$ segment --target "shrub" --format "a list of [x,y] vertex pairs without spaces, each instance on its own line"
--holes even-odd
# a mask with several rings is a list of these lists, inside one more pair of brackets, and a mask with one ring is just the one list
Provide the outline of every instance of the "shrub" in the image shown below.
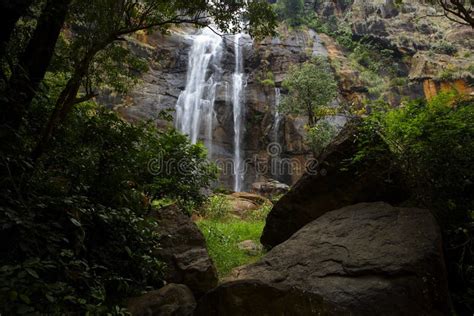
[[269,71],[266,74],[266,75],[265,79],[261,80],[260,83],[265,86],[274,87],[275,85],[275,80],[273,72]]
[[206,218],[215,220],[224,219],[229,216],[231,210],[231,205],[227,196],[220,194],[216,194],[209,197],[208,202],[204,206],[201,212],[201,215]]
[[390,86],[395,87],[403,87],[407,85],[408,85],[409,81],[408,78],[402,77],[396,77],[398,78],[393,78],[390,82]]
[[[125,298],[136,295],[149,288],[159,288],[162,284],[162,264],[153,254],[158,244],[156,223],[148,217],[153,199],[170,200],[199,204],[205,199],[202,191],[213,179],[215,168],[207,163],[203,146],[190,144],[186,137],[173,130],[159,131],[150,124],[129,124],[113,113],[90,102],[76,109],[55,136],[50,146],[39,160],[33,162],[28,156],[36,140],[37,128],[45,118],[44,104],[32,110],[29,128],[33,133],[19,135],[21,141],[17,147],[1,153],[0,170],[2,176],[0,185],[0,314],[89,314],[124,313],[120,306]],[[176,161],[181,163],[166,170],[151,170],[150,161],[160,157],[163,162]]]
[[273,204],[269,203],[263,203],[258,209],[247,212],[246,217],[245,219],[249,221],[265,221],[273,206]]
[[[354,161],[390,158],[387,168],[392,164],[402,171],[412,193],[412,203],[433,210],[443,230],[447,263],[450,275],[450,283],[452,295],[459,314],[472,313],[474,298],[472,291],[474,287],[474,220],[473,216],[474,204],[474,113],[474,101],[472,97],[458,95],[454,92],[441,94],[429,102],[419,101],[412,101],[399,108],[390,109],[387,105],[384,111],[376,110],[366,120],[359,139],[360,150]],[[374,146],[374,136],[383,139],[385,143],[380,146]]]
[[307,128],[307,134],[306,136],[307,142],[310,146],[313,152],[318,156],[321,152],[331,141],[334,137],[336,135],[337,131],[336,127],[326,120],[320,120],[313,126]]
[[[466,219],[465,211],[474,207],[472,196],[468,194],[473,189],[474,177],[474,168],[472,164],[474,155],[474,111],[472,100],[459,98],[453,93],[439,95],[428,103],[416,101],[407,104],[403,108],[389,111],[384,118],[383,132],[392,152],[396,154],[398,161],[403,167],[418,196],[424,203],[436,208],[445,213],[444,219],[457,221],[461,218]],[[461,211],[460,217],[453,215],[456,209]]]
[[436,43],[432,46],[432,50],[436,53],[442,54],[453,55],[458,52],[457,48],[450,43],[443,41],[441,41]]
[[438,75],[438,80],[443,81],[451,81],[455,79],[456,79],[456,72],[454,69],[450,68],[446,68],[446,69],[441,70]]
[[101,314],[118,308],[122,299],[140,292],[148,286],[157,287],[162,285],[161,276],[162,266],[158,258],[153,256],[153,251],[158,245],[156,224],[145,217],[145,210],[140,214],[127,207],[114,208],[95,203],[85,196],[71,195],[50,195],[33,192],[24,193],[21,198],[3,185],[1,194],[0,235],[2,242],[0,249],[0,310],[7,314],[37,313],[56,314],[87,312]]

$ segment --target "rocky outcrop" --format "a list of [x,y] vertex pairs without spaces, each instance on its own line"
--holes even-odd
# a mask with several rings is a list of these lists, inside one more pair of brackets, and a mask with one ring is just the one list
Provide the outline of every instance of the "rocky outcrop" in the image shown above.
[[141,83],[127,95],[110,95],[104,94],[100,99],[101,102],[116,109],[123,117],[130,121],[154,121],[159,127],[165,127],[171,124],[161,116],[167,111],[174,111],[176,102],[180,92],[184,89],[186,82],[186,78],[188,57],[187,52],[192,42],[184,34],[189,33],[196,32],[189,28],[182,29],[173,29],[170,36],[154,33],[143,38],[136,39],[130,38],[128,42],[134,52],[141,57],[148,60],[149,71],[144,74],[141,79]]
[[141,296],[129,299],[127,306],[127,309],[132,316],[151,316],[155,315],[166,316],[191,316],[196,306],[195,298],[189,288],[181,284],[169,284],[158,290],[149,292]]
[[[245,93],[245,103],[246,101],[244,148],[248,164],[245,189],[251,191],[253,182],[261,182],[267,179],[274,179],[280,182],[291,185],[303,174],[305,161],[311,156],[310,151],[305,142],[306,132],[304,128],[306,121],[303,117],[289,115],[282,117],[278,130],[275,130],[275,105],[280,101],[276,100],[279,96],[276,90],[280,88],[291,66],[304,62],[317,55],[326,55],[327,53],[318,34],[312,30],[306,29],[292,30],[282,24],[278,29],[279,36],[253,43],[252,50],[247,53],[244,63],[248,75]],[[300,168],[293,170],[272,168],[275,156],[268,149],[271,143],[279,143],[278,153],[279,157],[288,161],[297,161]]]
[[[440,231],[435,219],[429,211],[423,209],[394,207],[382,202],[372,203],[363,203],[328,212],[301,229],[288,240],[273,249],[258,262],[235,270],[233,274],[235,281],[221,285],[204,296],[197,305],[201,316],[206,312],[210,315],[260,315],[334,315],[346,312],[352,315],[446,315],[449,311],[447,284]],[[273,301],[278,303],[278,309],[274,309]],[[337,306],[340,310],[332,310],[330,306]]]
[[274,316],[280,316],[289,315],[296,316],[319,315],[323,316],[328,315],[350,315],[348,312],[341,308],[324,301],[321,297],[312,293],[293,288],[281,287],[277,285],[269,285],[258,280],[244,280],[242,281],[234,281],[226,283],[211,291],[199,302],[195,314],[197,316],[246,316],[251,315]]
[[290,188],[289,186],[283,183],[281,183],[275,180],[268,180],[266,181],[256,182],[252,184],[252,192],[271,199],[273,197],[275,197],[284,194],[288,192]]
[[[242,37],[241,41],[245,72],[245,89],[243,98],[245,102],[242,149],[247,165],[244,190],[250,190],[252,183],[267,178],[272,178],[288,184],[294,183],[303,172],[304,168],[292,171],[276,172],[270,168],[258,168],[258,165],[270,165],[273,158],[267,151],[267,145],[275,141],[281,145],[281,158],[295,159],[304,163],[310,152],[304,142],[304,119],[300,117],[283,117],[277,131],[275,127],[275,105],[278,101],[276,90],[280,85],[291,65],[298,64],[307,60],[314,55],[325,54],[325,50],[318,35],[312,30],[290,30],[283,25],[279,30],[281,36],[254,42],[247,37]],[[156,33],[150,35],[140,34],[135,38],[129,38],[129,44],[135,53],[149,60],[149,71],[142,76],[140,84],[126,95],[112,95],[105,93],[99,98],[101,102],[115,108],[123,117],[130,121],[151,120],[161,127],[173,125],[163,117],[175,116],[174,110],[180,93],[185,89],[189,51],[192,44],[191,36],[200,31],[190,28],[174,28],[167,36]],[[211,160],[217,161],[223,170],[219,183],[222,187],[233,188],[233,171],[229,163],[233,158],[234,137],[232,95],[232,77],[235,66],[234,41],[232,36],[225,36],[222,43],[223,48],[219,72],[220,76],[215,95],[211,139],[203,126],[199,139],[204,141],[209,150]]]
[[266,224],[261,239],[262,244],[269,249],[283,242],[305,225],[329,211],[345,206],[357,203],[383,200],[392,203],[398,203],[404,201],[408,195],[397,171],[389,169],[389,164],[381,158],[377,161],[371,161],[357,165],[347,164],[354,156],[358,149],[355,135],[357,127],[357,122],[349,123],[319,158],[319,172],[314,172],[303,175],[290,191],[277,202],[267,217]]
[[[474,30],[468,26],[463,26],[453,22],[443,16],[442,9],[432,5],[414,1],[405,1],[398,3],[394,0],[375,1],[355,0],[351,3],[346,1],[324,0],[326,1],[313,1],[312,6],[318,14],[321,19],[326,21],[333,30],[339,25],[349,26],[352,33],[352,38],[375,46],[379,53],[392,52],[391,63],[395,66],[387,73],[387,66],[378,71],[379,80],[371,79],[368,71],[361,77],[365,87],[369,88],[364,95],[369,98],[378,98],[382,96],[385,100],[393,105],[398,105],[401,100],[400,96],[408,96],[412,98],[422,97],[425,90],[422,85],[423,81],[428,80],[448,82],[461,79],[467,81],[474,79],[474,56],[471,51],[474,46]],[[352,94],[359,92],[360,83],[354,80],[353,72],[362,68],[352,63],[343,63],[341,68],[341,59],[334,56],[330,49],[329,56],[342,84],[343,92],[351,91],[349,101],[355,101]],[[349,56],[351,52],[338,49],[342,55]],[[332,37],[324,41],[326,45],[331,45]],[[411,79],[401,81],[401,77]],[[473,92],[472,86],[467,93]],[[461,94],[467,91],[462,89]],[[347,70],[352,67],[352,72]]]
[[184,284],[188,286],[196,296],[200,296],[217,285],[218,278],[216,269],[208,253],[204,237],[194,222],[180,210],[176,206],[172,206],[155,211],[154,217],[158,222],[159,232],[161,236],[160,241],[160,250],[155,254],[163,260],[166,264],[165,273],[165,279],[167,282]]
[[465,80],[460,79],[452,81],[444,81],[438,82],[431,79],[426,79],[423,83],[424,92],[427,100],[431,100],[434,97],[441,92],[449,92],[454,90],[459,92],[461,94],[469,95],[474,95],[474,90],[472,86],[468,84]]

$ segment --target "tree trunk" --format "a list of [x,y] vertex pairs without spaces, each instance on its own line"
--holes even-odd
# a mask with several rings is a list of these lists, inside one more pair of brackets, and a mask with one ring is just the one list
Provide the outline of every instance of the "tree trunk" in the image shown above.
[[33,35],[13,72],[9,82],[7,85],[6,96],[2,102],[1,110],[2,112],[1,121],[2,125],[6,125],[15,130],[19,128],[25,112],[29,107],[44,76],[49,66],[54,52],[55,46],[66,17],[71,0],[48,0],[45,7],[38,20],[38,23]]
[[17,22],[21,17],[25,15],[33,0],[0,0],[0,29],[2,30],[0,33],[0,54],[3,55],[5,47],[9,40]]
[[308,125],[311,127],[313,127],[315,123],[315,121],[314,114],[311,104],[307,105],[307,111],[308,121]]
[[56,102],[54,109],[43,131],[39,141],[35,147],[31,155],[33,160],[37,159],[42,155],[54,132],[61,122],[65,120],[67,116],[72,109],[74,105],[78,103],[76,98],[81,85],[82,80],[87,74],[90,64],[97,53],[108,44],[103,44],[91,50],[77,65],[72,76],[67,83]]

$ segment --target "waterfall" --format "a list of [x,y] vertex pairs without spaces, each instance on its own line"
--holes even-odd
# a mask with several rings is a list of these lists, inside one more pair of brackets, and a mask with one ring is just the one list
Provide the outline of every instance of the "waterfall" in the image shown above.
[[273,133],[273,137],[272,141],[275,143],[279,143],[279,132],[281,120],[281,113],[279,112],[279,108],[281,97],[281,89],[279,88],[275,88],[275,101],[274,105],[275,105],[273,113],[274,118]]
[[211,154],[212,148],[212,125],[214,118],[214,103],[217,83],[219,79],[220,65],[223,49],[222,38],[208,29],[203,29],[200,34],[190,36],[193,42],[189,53],[186,84],[185,89],[179,96],[176,106],[176,128],[188,136],[194,145],[198,140],[201,133],[201,126],[204,125],[206,142],[208,146],[208,150]]
[[234,38],[235,69],[233,74],[232,93],[233,112],[234,132],[234,191],[239,192],[242,188],[243,176],[242,163],[241,142],[242,134],[241,136],[242,106],[242,95],[244,83],[243,65],[242,48],[240,44],[240,40],[243,34],[237,34]]
[[[271,141],[275,144],[281,146],[279,137],[280,125],[282,116],[279,110],[279,107],[281,99],[281,88],[275,88],[275,99],[273,113],[273,124]],[[271,173],[273,177],[277,180],[279,180],[283,173],[283,170],[281,170],[281,147],[274,147],[272,148],[278,148],[278,151],[274,153],[274,154],[271,158]]]

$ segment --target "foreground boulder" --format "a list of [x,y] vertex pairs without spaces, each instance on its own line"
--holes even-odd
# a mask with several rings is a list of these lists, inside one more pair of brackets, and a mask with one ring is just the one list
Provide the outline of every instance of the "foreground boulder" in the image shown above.
[[217,285],[218,279],[217,271],[207,251],[205,238],[194,222],[179,209],[173,205],[155,212],[154,216],[158,222],[161,236],[160,241],[160,249],[156,254],[166,263],[165,280],[171,283],[179,283],[187,285],[193,292],[196,296],[200,296]]
[[[393,204],[398,204],[407,198],[406,186],[400,180],[399,172],[388,169],[388,163],[382,159],[378,161],[369,161],[358,166],[347,165],[347,161],[353,158],[358,150],[355,134],[357,130],[357,121],[347,124],[338,136],[328,147],[318,159],[319,163],[317,174],[306,174],[293,186],[291,190],[278,201],[267,217],[266,224],[260,242],[267,248],[273,247],[283,242],[305,225],[327,212],[345,206],[363,202],[386,201]],[[373,146],[380,145],[374,143]]]
[[[338,314],[327,307],[336,306],[355,315],[447,315],[449,310],[447,285],[440,231],[434,218],[428,210],[413,208],[398,208],[382,202],[358,204],[329,212],[302,228],[287,241],[274,248],[257,263],[236,269],[233,276],[235,281],[220,286],[205,296],[198,304],[199,311],[214,311],[216,301],[225,302],[227,306],[219,306],[220,311],[231,311],[235,308],[250,315],[255,311],[260,315],[284,315],[277,311],[273,314],[272,299],[277,300],[281,305],[294,310],[286,315]],[[291,293],[304,293],[306,299],[300,300],[296,308],[293,304],[294,297]],[[309,301],[318,297],[318,305],[311,306]],[[255,300],[253,296],[266,298],[267,294],[272,300]],[[323,309],[308,313],[303,312],[315,307]],[[246,315],[243,312],[231,315]],[[263,285],[255,286],[256,281]]]
[[198,305],[195,314],[197,316],[249,316],[256,315],[260,316],[307,315],[349,315],[348,312],[325,301],[319,296],[315,294],[302,291],[298,289],[275,285],[270,285],[257,280],[245,280],[228,282],[209,292]]
[[131,315],[136,316],[151,316],[155,315],[166,316],[191,316],[196,306],[195,298],[189,288],[181,284],[169,284],[158,290],[149,292],[139,297],[132,298],[128,301],[127,308]]

